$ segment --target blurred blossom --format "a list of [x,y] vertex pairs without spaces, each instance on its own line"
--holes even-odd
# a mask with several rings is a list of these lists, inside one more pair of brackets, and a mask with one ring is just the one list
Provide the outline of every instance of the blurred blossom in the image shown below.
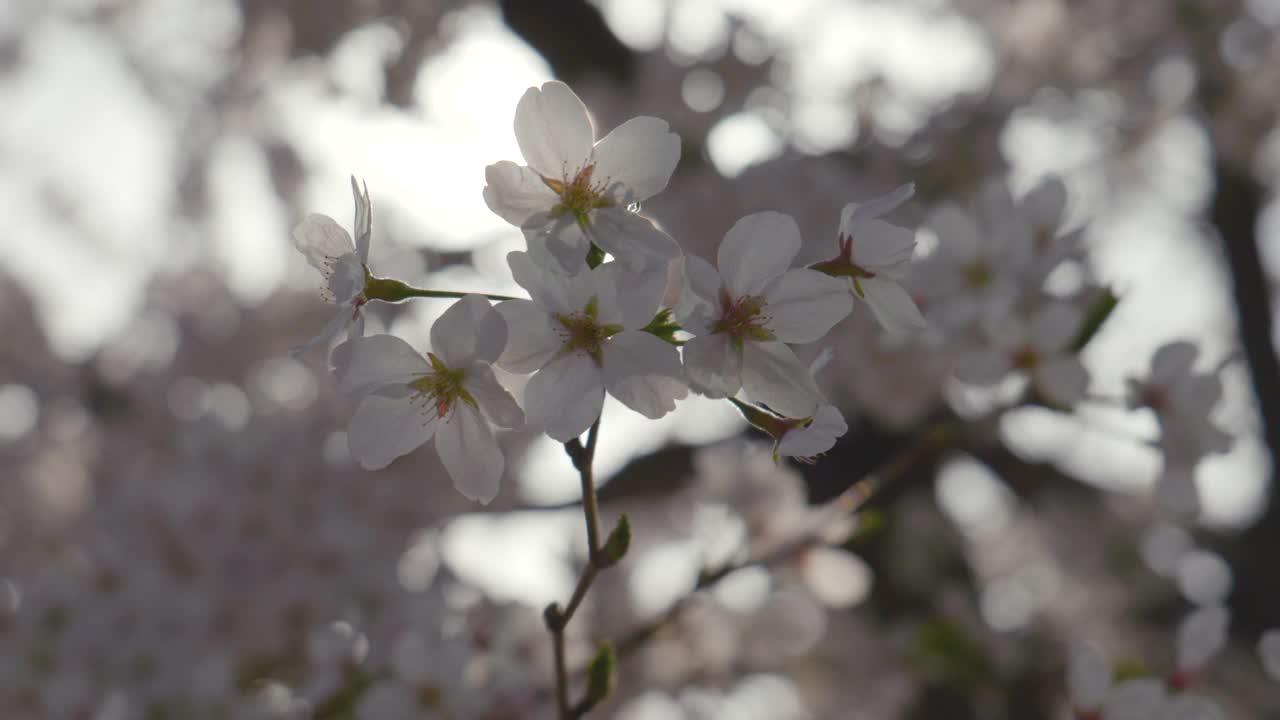
[[36,428],[39,417],[39,406],[38,399],[32,390],[22,385],[14,384],[0,385],[0,442],[16,442]]
[[1274,680],[1280,684],[1280,629],[1273,629],[1265,632],[1260,638],[1258,644],[1258,652],[1265,671]]
[[1177,577],[1179,588],[1187,599],[1197,605],[1215,605],[1226,601],[1232,586],[1232,575],[1230,567],[1220,556],[1213,552],[1202,550],[1195,550],[1184,554],[1179,563]]

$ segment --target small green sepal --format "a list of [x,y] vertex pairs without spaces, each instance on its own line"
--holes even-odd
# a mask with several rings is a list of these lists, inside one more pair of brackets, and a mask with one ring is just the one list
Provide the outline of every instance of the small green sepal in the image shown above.
[[614,651],[611,645],[603,643],[588,666],[586,695],[577,709],[579,717],[607,698],[612,689],[613,676],[616,659]]
[[608,567],[616,564],[627,554],[631,539],[631,531],[627,514],[622,514],[616,525],[607,538],[602,549],[602,553]]

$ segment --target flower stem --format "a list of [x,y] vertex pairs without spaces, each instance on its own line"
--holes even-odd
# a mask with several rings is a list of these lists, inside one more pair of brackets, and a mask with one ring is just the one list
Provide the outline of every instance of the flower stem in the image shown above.
[[455,291],[433,290],[414,287],[398,280],[367,275],[364,294],[368,300],[378,300],[390,303],[397,303],[410,298],[447,298],[454,299],[463,297],[470,294],[478,294],[491,300],[500,301],[519,299],[512,296],[484,293],[471,293]]
[[578,438],[565,444],[565,450],[580,476],[588,547],[587,562],[567,605],[562,609],[557,602],[547,607],[544,613],[545,623],[552,638],[555,667],[557,703],[561,720],[575,720],[583,716],[595,703],[586,701],[571,705],[569,697],[564,631],[579,608],[599,572],[615,562],[606,557],[601,540],[598,503],[593,476],[593,463],[600,421],[598,417],[589,429],[585,447]]

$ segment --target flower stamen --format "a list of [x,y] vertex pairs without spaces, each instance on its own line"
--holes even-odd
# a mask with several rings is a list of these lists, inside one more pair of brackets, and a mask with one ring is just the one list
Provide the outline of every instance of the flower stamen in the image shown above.
[[589,223],[589,213],[595,209],[613,206],[614,202],[604,195],[609,183],[608,178],[598,183],[591,183],[595,164],[587,164],[571,179],[559,180],[543,177],[543,182],[559,196],[561,202],[552,208],[552,215],[557,217],[568,213],[573,215],[579,225],[585,229]]

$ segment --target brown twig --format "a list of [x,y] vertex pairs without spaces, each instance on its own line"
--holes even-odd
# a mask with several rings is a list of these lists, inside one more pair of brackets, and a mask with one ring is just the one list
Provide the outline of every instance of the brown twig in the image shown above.
[[889,482],[905,474],[923,455],[938,450],[949,442],[952,435],[951,423],[943,422],[923,430],[914,443],[885,462],[868,476],[852,485],[820,509],[820,517],[803,532],[746,561],[728,564],[717,569],[702,572],[693,588],[660,614],[622,636],[614,645],[617,656],[622,657],[636,650],[672,621],[704,590],[713,586],[737,571],[751,567],[768,567],[822,543],[821,531],[831,520],[857,512]]
[[556,695],[560,719],[573,720],[582,716],[590,707],[588,703],[571,704],[569,697],[564,631],[576,613],[598,573],[614,562],[605,557],[600,537],[598,502],[593,477],[593,463],[600,421],[598,417],[590,428],[585,446],[577,438],[565,444],[565,449],[581,478],[582,501],[587,534],[588,552],[587,562],[568,603],[562,610],[558,603],[550,604],[544,612],[544,621],[552,638],[556,680]]

